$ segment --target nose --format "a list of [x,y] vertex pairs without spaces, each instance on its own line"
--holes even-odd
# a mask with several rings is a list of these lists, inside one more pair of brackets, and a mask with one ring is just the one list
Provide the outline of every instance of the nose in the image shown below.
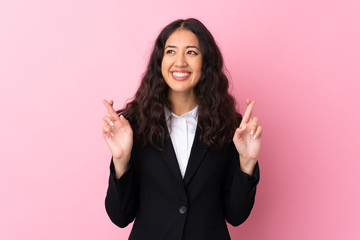
[[175,61],[175,64],[173,64],[177,67],[186,67],[187,65],[186,59],[183,54],[177,54]]

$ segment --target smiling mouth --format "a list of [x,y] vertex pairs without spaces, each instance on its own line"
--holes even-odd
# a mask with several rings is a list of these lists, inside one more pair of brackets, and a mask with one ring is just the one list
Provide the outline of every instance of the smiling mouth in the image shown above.
[[180,81],[188,79],[191,74],[191,72],[171,72],[172,77],[176,80]]

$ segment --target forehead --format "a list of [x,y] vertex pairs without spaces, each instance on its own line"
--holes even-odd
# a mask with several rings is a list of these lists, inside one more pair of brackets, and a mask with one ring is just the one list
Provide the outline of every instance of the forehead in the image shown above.
[[182,46],[195,46],[199,47],[198,39],[196,35],[191,31],[186,29],[178,28],[180,29],[176,29],[168,38],[165,45],[173,45],[181,47]]

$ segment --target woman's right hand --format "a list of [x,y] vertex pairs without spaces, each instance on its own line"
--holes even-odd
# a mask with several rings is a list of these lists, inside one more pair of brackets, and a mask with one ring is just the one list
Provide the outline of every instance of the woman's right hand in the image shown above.
[[108,145],[113,157],[114,166],[115,166],[116,175],[118,178],[124,173],[127,168],[129,164],[133,142],[133,132],[131,126],[128,121],[121,114],[120,118],[113,107],[113,102],[111,99],[110,101],[102,100],[107,109],[108,115],[103,117],[104,124],[103,129],[103,136]]

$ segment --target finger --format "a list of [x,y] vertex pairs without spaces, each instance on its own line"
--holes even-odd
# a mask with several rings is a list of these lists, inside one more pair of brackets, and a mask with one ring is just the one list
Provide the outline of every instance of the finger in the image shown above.
[[111,131],[112,128],[113,127],[109,125],[107,121],[104,121],[104,123],[103,127],[106,127],[110,129]]
[[128,120],[122,115],[120,115],[120,120],[124,125],[125,126],[130,126],[130,124]]
[[123,126],[123,129],[129,134],[133,134],[132,128],[131,125],[127,119],[122,115],[120,117],[120,121]]
[[233,141],[237,141],[241,140],[242,136],[246,129],[246,126],[244,127],[237,128],[234,134]]
[[[108,101],[104,100],[103,101],[103,102],[106,107],[109,114],[114,121],[115,121],[119,120],[119,116],[118,115],[112,106]],[[112,100],[110,102],[114,103],[112,101]]]
[[110,127],[114,126],[114,124],[110,116],[104,116],[103,119],[104,123],[107,123],[105,124],[112,126]]
[[102,129],[104,138],[107,139],[111,137],[111,128],[110,130],[109,126],[103,126],[103,128]]
[[252,120],[250,126],[250,134],[253,135],[254,135],[255,131],[256,132],[259,120],[257,117],[256,117],[252,118]]
[[240,126],[244,126],[243,125],[248,123],[250,119],[252,114],[252,110],[255,103],[255,100],[251,101],[249,105],[247,107],[242,120]]
[[260,139],[262,134],[262,128],[263,127],[259,126],[258,125],[257,130],[253,137],[255,139]]

